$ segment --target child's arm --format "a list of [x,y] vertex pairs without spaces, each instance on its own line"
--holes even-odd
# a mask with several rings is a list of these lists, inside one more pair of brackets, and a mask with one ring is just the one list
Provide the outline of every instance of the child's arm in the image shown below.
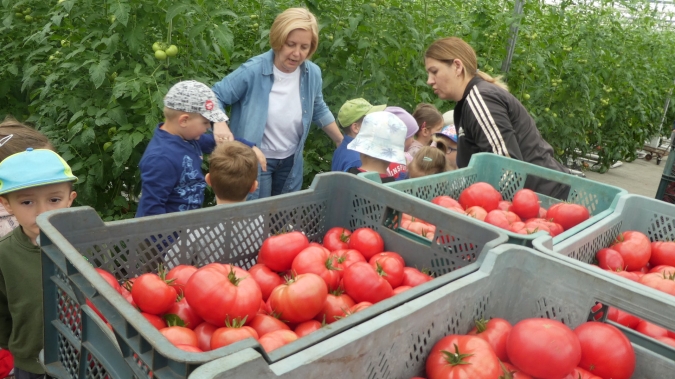
[[163,214],[167,213],[166,205],[170,194],[177,185],[180,175],[175,169],[171,162],[165,156],[154,155],[146,157],[141,172],[142,192],[136,217]]
[[9,308],[6,289],[4,277],[0,270],[0,348],[8,349],[8,344],[10,335],[12,328],[12,321],[11,316],[9,312]]
[[[198,143],[203,153],[207,154],[211,154],[214,149],[215,149],[216,145],[215,139],[213,133],[205,133],[199,138]],[[256,144],[242,138],[235,138],[235,140],[244,144],[252,148],[256,146]]]

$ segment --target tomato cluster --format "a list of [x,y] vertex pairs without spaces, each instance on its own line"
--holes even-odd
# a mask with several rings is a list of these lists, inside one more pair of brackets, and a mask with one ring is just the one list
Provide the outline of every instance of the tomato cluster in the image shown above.
[[537,194],[529,189],[521,189],[515,193],[512,201],[503,200],[502,194],[488,183],[478,182],[464,189],[457,200],[449,196],[438,196],[432,199],[433,203],[458,213],[464,214],[512,232],[525,235],[543,231],[547,232],[553,237],[573,227],[590,218],[590,214],[587,208],[581,205],[563,202],[555,204],[547,210],[540,206],[540,202]]
[[[160,268],[159,274],[147,273],[131,279],[121,287],[112,275],[101,268],[95,270],[172,343],[183,350],[197,352],[213,350],[247,338],[254,338],[269,352],[376,303],[431,280],[431,276],[415,268],[405,266],[403,258],[398,253],[385,251],[382,237],[372,229],[362,228],[352,231],[337,226],[326,233],[322,244],[310,242],[304,234],[296,231],[273,236],[264,240],[258,255],[258,263],[247,270],[228,264],[212,263],[199,268],[187,265],[178,265],[166,273]],[[103,315],[88,301],[90,305],[105,322]]]
[[176,45],[169,45],[168,47],[166,43],[160,42],[155,42],[152,46],[154,53],[155,58],[162,61],[167,59],[167,57],[173,57],[177,55],[178,49]]
[[466,335],[448,335],[436,343],[426,361],[426,373],[428,379],[468,378],[481,379],[500,379],[504,378],[519,379],[629,379],[634,372],[636,360],[633,348],[627,337],[615,327],[601,322],[587,322],[572,330],[560,321],[538,318],[525,319],[512,326],[507,320],[494,318],[488,321],[480,320],[476,322],[476,327]]

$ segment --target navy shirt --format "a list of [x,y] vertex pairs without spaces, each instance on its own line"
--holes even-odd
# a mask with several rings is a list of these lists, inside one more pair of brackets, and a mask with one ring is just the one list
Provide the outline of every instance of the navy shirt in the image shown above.
[[360,153],[356,151],[347,149],[347,145],[355,139],[347,135],[344,135],[343,141],[334,152],[331,167],[331,171],[346,171],[353,167],[361,167]]
[[[197,140],[185,140],[179,136],[171,134],[159,128],[164,124],[160,123],[157,127],[151,140],[142,157],[139,165],[141,173],[142,191],[136,217],[153,215],[197,209],[201,208],[204,200],[204,192],[206,185],[201,166],[204,153],[208,154],[212,152],[216,145],[212,133],[205,133]],[[235,139],[251,147],[255,145],[245,140]]]

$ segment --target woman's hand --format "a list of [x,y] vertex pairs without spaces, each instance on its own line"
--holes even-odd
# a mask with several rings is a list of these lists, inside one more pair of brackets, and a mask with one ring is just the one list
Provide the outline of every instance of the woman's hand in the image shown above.
[[259,163],[260,163],[262,172],[263,171],[266,171],[266,167],[267,161],[266,163],[266,158],[262,152],[258,147],[254,146],[252,148],[254,152],[255,153]]
[[216,144],[219,144],[226,141],[234,141],[234,137],[228,126],[226,122],[217,122],[219,123],[214,123],[213,128],[213,133]]
[[326,126],[322,129],[333,141],[336,145],[336,146],[340,146],[344,137],[343,136],[336,123],[337,122],[332,122],[332,123]]

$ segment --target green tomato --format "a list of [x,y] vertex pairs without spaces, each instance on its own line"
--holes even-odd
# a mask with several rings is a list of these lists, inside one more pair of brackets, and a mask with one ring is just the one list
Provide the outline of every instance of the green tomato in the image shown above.
[[155,50],[155,58],[162,61],[167,59],[167,55],[165,51],[161,50],[157,50],[156,52]]
[[327,35],[329,36],[327,37],[329,41],[333,41],[334,38],[332,34],[331,35]]
[[27,8],[27,9],[23,11],[24,16],[25,15],[29,15],[30,14],[32,10],[31,8]]
[[60,4],[66,1],[67,0],[58,0],[58,4]]
[[110,148],[112,146],[112,142],[108,141],[110,142],[106,142],[103,146],[103,150],[107,152]]
[[258,17],[259,16],[255,14],[251,14],[250,17],[252,19],[257,19]]
[[17,17],[21,17],[25,16],[21,13],[17,13],[19,12],[15,13],[15,16]]
[[178,51],[178,49],[176,45],[172,45],[167,48],[165,52],[168,57],[173,57],[177,55]]
[[66,47],[70,46],[70,42],[67,40],[61,40],[61,45],[62,47]]
[[529,100],[530,99],[530,95],[526,93],[523,95],[523,97],[525,100]]
[[153,42],[152,48],[154,52],[155,52],[162,49],[160,42],[155,42],[154,44]]
[[24,18],[26,22],[30,22],[29,23],[33,21],[33,17],[29,15],[26,15]]
[[545,108],[545,112],[549,112],[551,110],[548,108],[549,107]]
[[259,27],[259,24],[258,23],[254,23],[253,25],[252,23],[252,28],[253,28],[255,29]]

